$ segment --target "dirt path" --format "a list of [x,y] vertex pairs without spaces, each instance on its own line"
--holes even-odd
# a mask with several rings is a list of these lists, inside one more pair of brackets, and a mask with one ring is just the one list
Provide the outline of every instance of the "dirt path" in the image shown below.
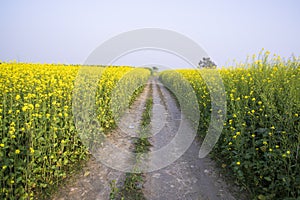
[[[195,140],[185,153],[180,158],[170,165],[162,169],[146,174],[146,181],[144,185],[144,194],[147,199],[156,200],[166,199],[179,200],[183,199],[192,200],[219,200],[217,199],[231,200],[235,199],[230,193],[227,184],[222,179],[212,160],[208,158],[200,159],[198,157],[200,146],[199,142]],[[154,136],[149,140],[153,146],[150,150],[154,151],[166,145],[172,140],[176,133],[181,122],[186,123],[181,120],[181,113],[174,98],[166,88],[156,80],[153,84],[153,98],[154,104],[158,104],[161,109],[158,113],[155,109],[153,114],[154,118],[159,113],[166,116],[166,121],[159,133],[155,133],[158,129],[156,124],[152,124]]]
[[[198,159],[198,155],[200,147],[200,143],[195,140],[181,157],[169,165],[161,169],[148,173],[144,173],[144,182],[142,185],[142,190],[146,199],[157,200],[231,200],[235,199],[231,193],[232,189],[223,179],[211,158]],[[92,200],[96,199],[103,200],[108,200],[111,190],[110,183],[115,180],[119,189],[124,183],[126,173],[115,169],[125,167],[126,164],[131,165],[132,159],[123,153],[126,151],[133,151],[133,140],[136,138],[143,110],[149,91],[149,84],[120,121],[119,127],[108,135],[107,139],[110,143],[104,144],[101,151],[106,152],[105,159],[112,161],[119,160],[119,165],[113,169],[103,164],[92,157],[80,173],[76,175],[54,195],[53,200]],[[174,98],[166,88],[155,79],[150,80],[152,86],[153,108],[152,112],[151,129],[152,135],[149,139],[152,145],[150,152],[158,150],[166,145],[175,137],[183,116]],[[122,149],[119,154],[112,154],[116,147]],[[151,156],[147,158],[150,166],[152,161]]]

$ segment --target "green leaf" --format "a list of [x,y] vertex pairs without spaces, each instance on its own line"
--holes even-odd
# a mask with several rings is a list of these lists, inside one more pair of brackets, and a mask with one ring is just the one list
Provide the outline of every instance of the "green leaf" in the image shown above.
[[265,128],[259,128],[254,131],[257,133],[263,133],[267,131],[269,129]]
[[258,194],[258,199],[261,200],[266,200],[266,197],[264,195],[260,194],[259,196]]
[[270,182],[273,180],[269,177],[264,177],[264,179]]

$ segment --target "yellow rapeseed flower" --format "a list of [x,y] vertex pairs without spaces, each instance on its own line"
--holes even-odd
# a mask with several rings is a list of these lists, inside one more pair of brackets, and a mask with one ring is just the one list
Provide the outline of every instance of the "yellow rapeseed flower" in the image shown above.
[[33,148],[31,146],[30,149],[30,153],[34,154],[33,153],[35,152]]
[[21,98],[20,95],[16,95],[16,98],[14,99],[19,100]]
[[283,156],[285,159],[286,155],[287,154],[282,154],[282,158]]
[[272,132],[267,133],[270,135],[268,136],[272,136]]

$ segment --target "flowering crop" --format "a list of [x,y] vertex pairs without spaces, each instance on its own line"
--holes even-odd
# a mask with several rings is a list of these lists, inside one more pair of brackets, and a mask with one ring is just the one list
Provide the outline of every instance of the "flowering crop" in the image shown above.
[[[299,118],[300,108],[300,63],[296,58],[285,62],[278,57],[272,59],[268,59],[269,51],[261,55],[250,64],[242,64],[237,67],[218,69],[223,81],[226,92],[227,104],[227,112],[221,136],[213,151],[214,156],[222,159],[222,166],[228,166],[233,172],[238,182],[242,185],[256,197],[260,199],[281,199],[284,197],[300,197],[300,167],[299,163],[300,132]],[[181,74],[190,84],[193,87],[198,99],[200,116],[199,129],[199,136],[204,137],[210,121],[211,109],[210,91],[202,77],[204,74],[207,78],[212,71],[208,69],[201,69],[201,71],[195,70],[187,70],[165,71],[160,74],[160,78],[165,85],[180,85],[180,81],[176,73]]]
[[[0,199],[33,199],[39,196],[41,191],[48,188],[66,178],[73,168],[77,165],[79,161],[84,160],[88,154],[88,149],[84,146],[76,130],[72,110],[72,93],[76,76],[81,66],[73,66],[42,64],[2,63],[0,66]],[[115,122],[109,111],[108,103],[110,102],[110,98],[109,94],[114,88],[121,77],[125,74],[133,69],[132,67],[109,67],[105,68],[95,67],[89,67],[91,71],[96,70],[105,70],[98,84],[96,101],[98,118],[101,126],[105,130],[112,128]],[[149,70],[141,69],[138,76],[130,81],[137,82],[146,81],[150,74]],[[88,88],[83,83],[82,88]]]

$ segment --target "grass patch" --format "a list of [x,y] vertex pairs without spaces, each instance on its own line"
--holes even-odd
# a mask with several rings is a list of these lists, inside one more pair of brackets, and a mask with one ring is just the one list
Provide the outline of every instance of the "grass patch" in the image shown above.
[[[142,190],[143,182],[144,182],[143,175],[137,167],[130,173],[126,173],[126,177],[122,188],[117,188],[114,181],[111,184],[111,188],[110,199],[112,200],[119,199],[124,200],[122,199],[137,200],[142,200],[146,199],[143,194]],[[149,126],[151,122],[153,104],[152,91],[152,83],[149,90],[149,94],[145,104],[145,109],[142,114],[142,117],[140,125],[140,130],[139,137],[134,142],[134,153],[136,153],[136,158],[137,164],[140,159],[142,154],[145,154],[150,151],[151,144],[147,137],[150,133],[150,129]]]

